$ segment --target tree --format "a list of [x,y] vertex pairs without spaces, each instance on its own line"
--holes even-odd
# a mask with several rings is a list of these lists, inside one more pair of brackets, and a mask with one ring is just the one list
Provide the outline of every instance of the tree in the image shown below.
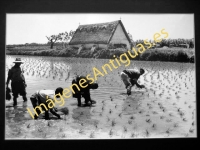
[[50,43],[50,49],[53,49],[53,46],[55,42],[61,39],[61,35],[59,34],[57,35],[52,35],[49,37],[46,36],[48,40]]
[[73,36],[75,32],[76,31],[72,31],[72,30],[68,33],[67,31],[63,33],[60,33],[61,37],[61,41],[63,42],[63,47],[65,47],[65,43],[70,41]]
[[64,46],[64,42],[66,41],[67,42],[73,37],[74,33],[75,32],[71,30],[68,34],[68,32],[60,33],[57,35],[52,35],[49,37],[46,36],[48,40],[48,41],[50,44],[51,45],[50,48],[53,49],[54,42],[55,43],[57,42],[55,41],[59,41],[63,42],[63,48]]

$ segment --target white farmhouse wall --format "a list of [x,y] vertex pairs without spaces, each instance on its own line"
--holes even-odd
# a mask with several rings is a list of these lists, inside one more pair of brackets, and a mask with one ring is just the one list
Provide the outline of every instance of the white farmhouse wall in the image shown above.
[[121,43],[122,44],[126,44],[128,49],[130,49],[130,44],[124,32],[123,31],[122,27],[119,23],[114,34],[110,42],[110,43],[115,44]]
[[108,45],[106,44],[98,44],[99,48],[103,49],[107,49],[108,47]]

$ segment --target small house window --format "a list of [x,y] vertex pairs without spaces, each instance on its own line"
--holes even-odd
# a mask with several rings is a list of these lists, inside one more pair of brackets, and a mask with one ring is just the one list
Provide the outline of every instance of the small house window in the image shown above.
[[117,48],[126,48],[128,46],[125,44],[114,44],[114,47]]

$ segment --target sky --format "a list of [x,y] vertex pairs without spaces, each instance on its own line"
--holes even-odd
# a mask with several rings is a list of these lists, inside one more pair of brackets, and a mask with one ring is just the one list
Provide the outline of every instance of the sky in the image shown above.
[[194,14],[146,14],[124,13],[113,13],[115,14],[107,13],[66,13],[44,14],[38,14],[40,13],[30,14],[26,13],[22,14],[17,14],[7,13],[6,16],[6,45],[11,44],[39,43],[47,43],[48,41],[46,37],[47,36],[55,35],[66,31],[68,32],[72,30],[74,31],[78,28],[79,24],[81,25],[99,23],[110,22],[122,19],[121,20],[127,32],[131,34],[133,38],[133,40],[144,39],[152,40],[155,33],[160,33],[163,28],[168,34],[167,39],[175,39],[180,38],[189,39],[194,38]]

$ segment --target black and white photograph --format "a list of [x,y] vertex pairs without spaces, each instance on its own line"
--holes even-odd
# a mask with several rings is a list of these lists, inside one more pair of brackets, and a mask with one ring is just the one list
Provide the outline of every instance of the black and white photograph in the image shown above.
[[64,140],[79,139],[122,139],[193,138],[197,138],[196,79],[195,34],[194,13],[95,13],[6,13],[5,79],[5,140],[45,140],[60,139]]

